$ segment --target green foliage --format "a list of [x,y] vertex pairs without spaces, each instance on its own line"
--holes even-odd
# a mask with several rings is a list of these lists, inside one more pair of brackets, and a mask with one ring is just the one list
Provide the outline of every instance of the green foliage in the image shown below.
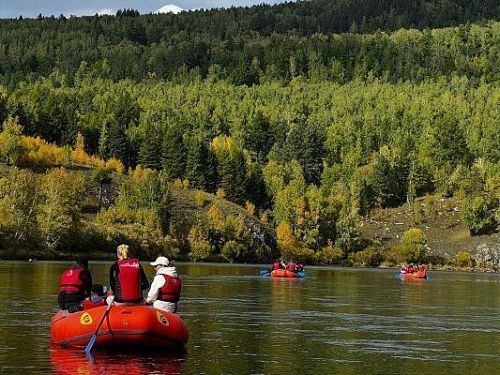
[[375,267],[379,266],[383,259],[383,256],[379,250],[374,248],[369,247],[369,248],[363,250],[358,252],[350,253],[348,256],[348,262],[353,266],[371,267]]
[[97,167],[92,173],[92,180],[100,184],[107,184],[111,183],[112,179],[112,171],[109,169],[105,167]]
[[71,234],[75,234],[80,222],[80,215],[85,189],[85,181],[81,176],[69,173],[62,168],[50,170],[42,179],[40,193],[40,203],[36,217],[41,238],[45,247],[49,252],[57,249],[64,240],[68,239]]
[[455,259],[455,264],[457,267],[466,268],[471,268],[473,265],[473,260],[470,253],[466,251],[461,251],[456,254]]
[[423,231],[417,228],[409,228],[404,234],[401,239],[400,247],[397,249],[399,254],[400,258],[407,262],[416,262],[423,261],[425,257],[426,253],[426,239],[425,235]]
[[[183,179],[186,175],[186,150],[184,146],[183,136],[183,132],[180,126],[174,123],[166,128],[163,140],[163,151],[156,152],[156,157],[162,152],[162,166],[167,175],[170,180],[173,180],[178,178]],[[152,132],[147,132],[145,135],[146,138],[159,138],[157,137],[152,137]]]
[[160,173],[150,169],[142,169],[141,167],[137,167],[133,172],[130,179],[125,180],[120,187],[120,191],[117,203],[117,206],[127,208],[132,210],[137,209],[148,209],[153,210],[157,209],[165,194],[167,194],[166,187],[167,189],[166,181],[163,175]]
[[[167,181],[187,192],[190,186],[249,207],[277,229],[278,245],[286,253],[329,260],[329,245],[341,248],[345,255],[357,249],[359,215],[365,216],[375,209],[409,204],[415,226],[436,215],[428,197],[421,206],[419,197],[437,192],[445,196],[466,197],[463,219],[473,234],[486,233],[498,220],[500,200],[495,182],[500,177],[500,138],[498,134],[500,92],[498,63],[499,7],[478,1],[405,2],[355,2],[314,0],[269,6],[189,12],[176,15],[141,15],[132,10],[121,11],[116,17],[22,20],[0,20],[0,81],[9,89],[0,88],[0,122],[7,121],[0,139],[0,157],[11,164],[41,168],[59,166],[98,167],[91,179],[100,186],[99,202],[111,168],[119,173],[128,168],[131,176],[123,178],[116,206],[100,213],[96,224],[108,229],[97,234],[106,236],[116,227],[127,227],[120,236],[131,238],[130,228],[137,224],[141,233],[151,230],[150,253],[158,251],[176,223],[172,223]],[[199,231],[206,255],[241,261],[267,258],[275,245],[253,247],[261,234],[232,211],[225,217],[213,207],[185,226]],[[47,234],[73,231],[75,217],[62,208],[56,193],[44,186],[40,205],[33,203],[41,224],[30,225],[30,237],[43,233],[52,250],[65,244],[65,237]],[[197,243],[187,240],[188,229],[178,236],[181,250],[193,250]],[[205,198],[193,197],[193,210],[205,211]],[[2,199],[17,201],[14,185],[10,185]],[[398,256],[414,258],[405,244]],[[5,213],[6,228],[17,228]],[[12,229],[7,238],[17,238],[19,229]],[[283,238],[284,223],[290,232]],[[48,215],[45,223],[38,209]]]
[[226,259],[231,262],[236,261],[240,259],[245,259],[244,254],[245,250],[245,246],[235,241],[229,241],[225,243],[224,244],[221,251],[221,255]]
[[23,128],[18,124],[17,119],[9,118],[3,123],[3,130],[0,136],[0,156],[6,160],[8,164],[12,164],[18,166],[22,164],[25,160],[27,151],[24,145],[21,138]]
[[473,197],[468,197],[463,201],[462,208],[462,218],[469,230],[471,235],[478,235],[486,232],[491,229],[495,222],[493,213],[488,206],[488,203],[484,197],[480,196],[471,196]]
[[[418,0],[411,4],[386,0],[369,3],[315,0],[311,2],[288,3],[272,6],[267,5],[248,8],[203,10],[173,15],[150,14],[132,17],[108,17],[59,19],[51,17],[34,20],[3,20],[0,24],[0,45],[10,45],[4,52],[0,66],[5,84],[15,84],[16,80],[29,74],[47,76],[57,69],[64,74],[77,75],[76,83],[103,78],[141,80],[157,78],[185,81],[208,77],[212,79],[227,79],[236,85],[252,85],[266,80],[291,79],[304,75],[315,81],[329,79],[338,83],[357,77],[391,77],[395,82],[406,78],[415,80],[454,74],[466,74],[478,79],[482,77],[494,81],[497,70],[490,56],[495,56],[495,24],[470,25],[473,21],[498,20],[499,8],[491,3],[477,0],[464,3],[456,0],[437,2]],[[440,28],[461,25],[431,32],[431,28]],[[63,85],[69,80],[58,77]]]
[[21,245],[26,246],[33,246],[31,242],[36,240],[38,228],[37,227],[36,217],[38,208],[38,198],[37,183],[34,174],[28,171],[20,170],[14,168],[9,170],[8,175],[0,179],[0,229],[11,239]]
[[344,253],[342,249],[338,248],[328,245],[323,248],[315,254],[316,261],[322,264],[340,264],[344,256]]

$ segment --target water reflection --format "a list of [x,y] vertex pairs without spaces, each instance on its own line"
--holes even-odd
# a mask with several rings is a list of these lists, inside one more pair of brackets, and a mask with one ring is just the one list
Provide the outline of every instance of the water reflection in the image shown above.
[[[477,375],[496,375],[500,366],[500,279],[497,275],[433,272],[433,280],[425,282],[404,282],[394,279],[394,271],[323,268],[310,269],[314,277],[301,279],[272,279],[259,276],[260,266],[188,264],[176,264],[184,282],[180,310],[189,327],[188,355],[157,353],[111,353],[95,352],[95,363],[89,363],[82,351],[50,347],[49,320],[55,309],[59,276],[68,262],[0,262],[0,328],[0,374],[7,374],[127,374],[273,374],[290,373],[351,375],[356,374],[397,374],[414,375],[439,373]],[[91,263],[90,267],[95,281],[106,283],[110,263]],[[150,277],[154,271],[146,267]]]
[[181,352],[173,354],[160,351],[154,351],[142,352],[132,351],[128,352],[123,350],[117,351],[94,351],[90,357],[86,356],[83,350],[62,348],[55,345],[51,345],[50,350],[50,359],[53,370],[52,374],[64,375],[85,374],[89,375],[114,374],[139,375],[146,374],[169,374],[167,375],[181,374],[186,355],[185,352]]

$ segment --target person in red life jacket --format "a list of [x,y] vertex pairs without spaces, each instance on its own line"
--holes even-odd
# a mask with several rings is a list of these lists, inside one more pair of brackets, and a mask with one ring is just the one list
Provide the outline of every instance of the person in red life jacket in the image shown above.
[[93,284],[91,292],[91,296],[87,299],[85,299],[82,303],[83,310],[86,310],[101,306],[103,306],[106,304],[105,297],[106,292],[107,288],[104,286],[100,284]]
[[176,268],[170,265],[169,259],[160,255],[155,261],[150,263],[156,269],[156,274],[153,280],[146,300],[146,304],[153,304],[153,307],[165,311],[175,313],[177,310],[177,305],[180,297],[182,286],[182,280],[177,276]]
[[289,264],[288,262],[287,270],[292,272],[296,272],[295,269],[296,269],[296,265],[294,261],[292,260],[290,260]]
[[88,262],[86,258],[78,257],[75,263],[65,270],[61,276],[60,283],[60,290],[58,296],[58,303],[60,308],[72,312],[78,311],[81,307],[81,302],[91,294],[92,282],[92,277],[90,272],[88,269]]
[[142,291],[149,287],[149,283],[145,273],[137,258],[128,258],[129,246],[122,244],[117,247],[117,256],[118,260],[110,267],[110,286],[115,297],[114,301],[119,304],[138,304],[143,302]]
[[271,272],[275,270],[277,270],[283,267],[281,267],[281,262],[279,261],[275,261],[277,262],[274,262],[271,268]]
[[295,265],[295,271],[293,272],[303,272],[304,270],[304,265],[301,263],[299,263]]

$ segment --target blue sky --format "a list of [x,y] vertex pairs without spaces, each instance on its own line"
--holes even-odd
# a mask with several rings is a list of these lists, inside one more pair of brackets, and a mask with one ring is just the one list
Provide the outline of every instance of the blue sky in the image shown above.
[[139,10],[142,13],[147,13],[154,12],[165,5],[172,4],[186,10],[190,9],[203,8],[207,9],[218,7],[243,6],[250,6],[264,2],[271,4],[282,2],[278,0],[176,0],[0,0],[0,18],[14,18],[21,15],[24,17],[35,17],[39,14],[46,16],[63,14],[67,16],[72,15],[93,15],[97,13],[110,13],[114,14],[118,9],[130,8]]

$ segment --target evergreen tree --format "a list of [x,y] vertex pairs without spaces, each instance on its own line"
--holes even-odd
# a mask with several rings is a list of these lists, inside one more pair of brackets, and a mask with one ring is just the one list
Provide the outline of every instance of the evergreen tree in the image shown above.
[[217,171],[217,164],[215,156],[208,144],[201,135],[194,135],[185,138],[186,140],[187,153],[186,160],[186,177],[189,181],[190,185],[196,188],[204,190],[213,194],[217,189],[218,178]]
[[162,144],[161,140],[162,138],[159,130],[152,124],[148,124],[142,142],[140,146],[139,155],[139,159],[140,163],[144,168],[148,168],[158,170],[162,167],[161,159],[162,155]]
[[162,166],[167,175],[168,179],[173,180],[178,178],[183,179],[186,177],[186,149],[184,145],[183,132],[181,127],[175,123],[170,123],[168,127],[167,127],[163,136],[163,149],[161,157]]

